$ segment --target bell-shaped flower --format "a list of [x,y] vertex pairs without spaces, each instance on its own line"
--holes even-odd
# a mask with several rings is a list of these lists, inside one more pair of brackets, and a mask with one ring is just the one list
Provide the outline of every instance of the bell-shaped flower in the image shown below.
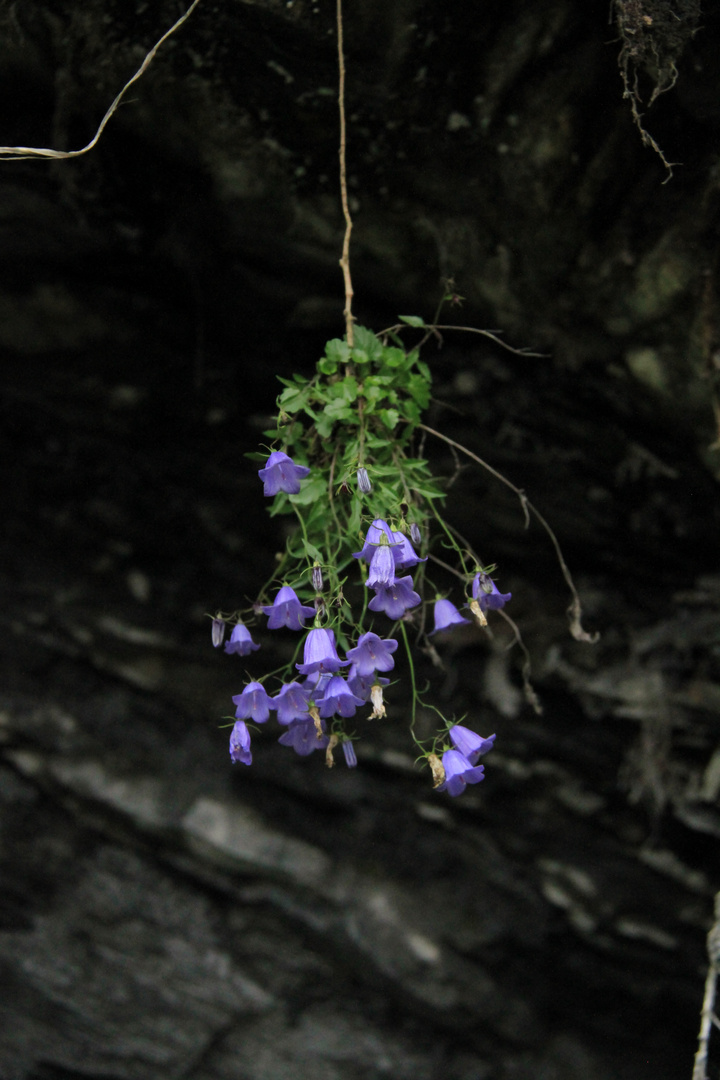
[[382,542],[381,537],[385,536],[388,544],[392,544],[393,540],[393,535],[386,521],[382,519],[375,519],[368,529],[363,547],[359,552],[353,553],[353,557],[364,560],[365,562],[370,563],[377,548]]
[[464,726],[457,724],[449,729],[449,737],[455,749],[459,751],[473,766],[477,763],[478,758],[492,749],[496,738],[495,733],[485,739]]
[[292,630],[303,630],[305,621],[308,617],[315,615],[315,608],[301,603],[295,591],[290,586],[282,586],[277,593],[272,605],[264,606],[262,610],[268,617],[268,629],[276,629],[286,626]]
[[368,604],[369,609],[375,612],[384,612],[393,620],[400,618],[405,611],[415,606],[421,602],[421,597],[412,588],[412,577],[408,575],[395,581],[392,585],[382,585],[377,588],[375,597]]
[[305,720],[310,718],[308,706],[311,695],[311,688],[294,681],[282,686],[277,696],[273,698],[274,706],[277,710],[277,719],[280,724],[287,725],[296,720]]
[[230,639],[225,645],[224,650],[227,654],[236,654],[241,656],[245,656],[259,649],[260,645],[253,642],[250,632],[244,624],[239,623],[233,628]]
[[325,731],[324,721],[320,721],[322,736],[318,738],[318,733],[315,723],[312,719],[295,721],[291,723],[287,731],[280,736],[279,743],[286,746],[291,746],[300,756],[306,756],[318,749],[325,749],[329,741]]
[[300,481],[309,475],[310,471],[308,467],[295,464],[293,460],[283,452],[273,452],[269,456],[264,468],[258,470],[258,475],[264,485],[264,495],[270,497],[274,496],[280,491],[290,494],[298,494],[300,490]]
[[304,658],[302,664],[296,664],[296,668],[303,674],[311,674],[315,672],[326,673],[335,673],[339,668],[350,665],[350,660],[341,661],[336,650],[334,632],[323,628],[313,628],[308,634],[304,644]]
[[370,562],[369,571],[366,585],[371,588],[386,585],[393,585],[395,578],[395,565],[392,550],[387,543],[381,543],[375,550]]
[[329,718],[337,713],[346,718],[354,715],[358,706],[364,704],[364,700],[354,694],[346,681],[339,675],[334,675],[327,683],[323,696],[318,705],[319,715],[324,718]]
[[230,736],[230,743],[229,747],[231,760],[234,763],[242,763],[249,766],[252,762],[252,754],[250,748],[250,735],[246,723],[242,720],[236,720]]
[[401,532],[392,532],[393,546],[392,550],[395,563],[396,572],[400,572],[411,568],[422,562],[427,561],[427,557],[422,558],[418,556],[407,536]]
[[360,675],[357,671],[357,665],[353,664],[350,668],[348,674],[348,684],[353,693],[365,702],[370,700],[372,688],[374,684],[388,685],[390,680],[386,678],[378,677],[372,672],[366,675]]
[[236,719],[251,719],[257,723],[263,723],[267,721],[270,709],[274,708],[274,704],[263,687],[259,682],[249,682],[240,695],[235,695],[232,700],[236,705]]
[[434,627],[429,636],[458,624],[471,624],[471,621],[462,616],[454,604],[449,599],[437,599],[434,605]]
[[394,666],[394,660],[391,654],[395,652],[398,647],[398,641],[394,639],[382,639],[376,634],[372,632],[367,632],[361,635],[356,646],[347,651],[347,658],[352,661],[355,669],[354,674],[362,676],[369,676],[375,671],[390,671]]
[[512,593],[504,594],[500,593],[492,579],[483,572],[478,572],[473,580],[472,589],[472,598],[478,602],[480,608],[483,613],[487,610],[499,610],[511,599]]
[[457,750],[451,750],[444,751],[442,758],[442,764],[445,774],[445,781],[438,786],[437,790],[446,791],[453,797],[460,795],[464,791],[467,784],[476,784],[484,779],[484,765],[474,766]]

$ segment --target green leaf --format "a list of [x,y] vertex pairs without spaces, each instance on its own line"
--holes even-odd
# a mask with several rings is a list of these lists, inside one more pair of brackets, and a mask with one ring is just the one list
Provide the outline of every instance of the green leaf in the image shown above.
[[406,316],[401,315],[397,317],[403,322],[410,326],[418,328],[424,328],[426,325],[422,317],[409,315],[410,316]]
[[308,399],[308,395],[305,389],[289,386],[280,394],[277,400],[278,407],[289,413],[294,413],[299,411],[306,406]]
[[378,414],[383,423],[389,430],[393,430],[396,426],[399,420],[400,416],[396,409],[381,409]]
[[431,391],[427,381],[422,375],[416,374],[410,376],[406,385],[406,389],[413,399],[421,409],[425,409],[429,403]]
[[325,352],[325,356],[328,361],[334,361],[336,365],[342,365],[348,363],[351,357],[350,349],[346,341],[341,339],[333,339],[326,343]]
[[324,476],[317,476],[311,478],[301,486],[300,492],[296,495],[289,495],[288,498],[293,505],[300,506],[308,505],[327,495],[327,483]]
[[303,538],[303,545],[308,558],[323,564],[323,557],[319,549],[308,541]]
[[325,375],[332,375],[336,373],[338,365],[337,361],[335,359],[323,358],[316,365],[319,372]]
[[373,332],[361,326],[354,327],[354,344],[352,356],[358,362],[367,362],[358,360],[357,353],[359,349],[371,362],[376,362],[381,359],[383,348],[381,343]]

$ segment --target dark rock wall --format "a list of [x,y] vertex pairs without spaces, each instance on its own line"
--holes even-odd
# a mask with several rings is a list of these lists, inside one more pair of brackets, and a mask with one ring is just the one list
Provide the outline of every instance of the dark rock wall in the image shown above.
[[[567,632],[565,587],[549,542],[536,523],[526,531],[517,498],[482,471],[463,468],[452,484],[448,516],[500,570],[531,658],[541,717],[523,702],[519,653],[505,651],[506,631],[454,637],[441,672],[420,661],[440,703],[497,739],[484,784],[456,801],[437,796],[413,765],[399,683],[390,715],[360,743],[355,773],[297,758],[263,732],[251,769],[230,768],[221,720],[245,676],[242,661],[212,652],[205,612],[246,602],[269,575],[279,538],[244,453],[255,447],[276,393],[275,375],[310,371],[327,337],[342,334],[334,4],[202,1],[121,105],[95,150],[73,161],[0,161],[0,368],[4,530],[0,534],[3,638],[0,725],[0,1073],[3,1080],[162,1078],[496,1080],[668,1080],[690,1076],[705,972],[705,938],[718,885],[720,703],[717,440],[717,12],[678,5],[681,39],[662,40],[667,4],[614,5],[609,24],[607,3],[349,3],[346,18],[352,259],[358,318],[378,330],[406,312],[432,316],[446,276],[467,300],[444,321],[502,329],[509,342],[548,354],[532,359],[453,332],[425,354],[436,376],[430,420],[522,486],[556,530],[600,643],[575,644]],[[0,3],[0,143],[74,149],[91,139],[109,102],[183,8],[175,3],[32,3]],[[634,123],[617,62],[631,27],[643,34],[626,67],[646,103],[670,55],[679,77],[642,120],[674,169],[672,178]],[[455,474],[453,455],[429,441],[425,447],[439,473]]]

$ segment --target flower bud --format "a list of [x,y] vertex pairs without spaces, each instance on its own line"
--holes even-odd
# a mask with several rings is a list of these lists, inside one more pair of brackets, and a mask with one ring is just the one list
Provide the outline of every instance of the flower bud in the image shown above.
[[422,541],[422,537],[420,529],[418,525],[413,522],[410,527],[410,536],[412,541],[416,546],[420,546]]
[[316,561],[313,566],[312,571],[312,584],[316,592],[321,592],[323,588],[323,576],[320,564]]
[[372,485],[370,481],[367,469],[362,467],[357,470],[357,482],[359,490],[364,494],[369,494],[372,489]]
[[212,636],[212,643],[215,648],[219,647],[223,642],[225,634],[225,621],[218,615],[212,619],[212,626],[211,630]]

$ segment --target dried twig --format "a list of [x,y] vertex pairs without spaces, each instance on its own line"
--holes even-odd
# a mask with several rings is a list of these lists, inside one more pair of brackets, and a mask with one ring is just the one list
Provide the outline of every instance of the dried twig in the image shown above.
[[10,147],[0,147],[0,160],[20,160],[32,158],[53,159],[66,159],[79,157],[95,147],[110,119],[117,109],[121,101],[130,87],[141,78],[153,60],[158,50],[169,37],[188,19],[200,0],[193,0],[189,8],[163,35],[147,54],[140,67],[120,91],[105,114],[92,140],[84,148],[68,151],[20,146]]
[[692,1080],[707,1080],[707,1062],[711,1029],[714,1023],[717,1027],[718,1021],[714,1013],[717,978],[720,974],[720,891],[715,896],[714,914],[715,921],[708,935],[708,946],[709,967],[706,982],[701,1017],[698,1049],[696,1053],[692,1076]]
[[339,87],[338,92],[338,100],[340,119],[340,142],[339,147],[341,203],[346,226],[340,263],[343,273],[345,292],[345,304],[344,315],[346,323],[346,334],[348,346],[353,347],[354,340],[352,307],[353,291],[350,271],[349,256],[350,238],[353,226],[348,203],[346,165],[346,123],[344,98],[345,82],[345,70],[343,48],[343,27],[342,0],[337,0],[337,31]]

